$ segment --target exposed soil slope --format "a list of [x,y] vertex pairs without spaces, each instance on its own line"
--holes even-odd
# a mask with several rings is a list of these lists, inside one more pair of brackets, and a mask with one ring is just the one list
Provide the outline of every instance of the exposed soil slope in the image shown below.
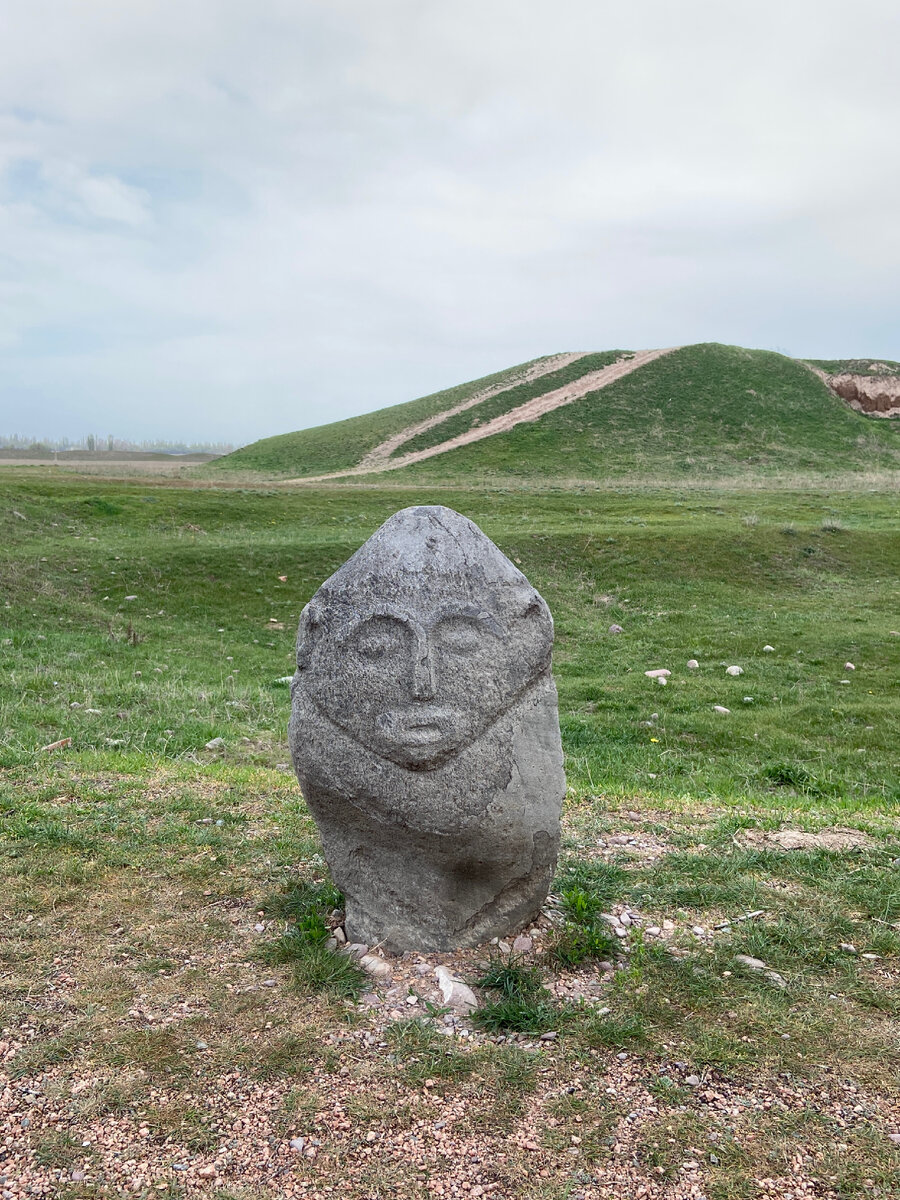
[[469,410],[506,391],[517,384],[527,383],[556,371],[585,356],[586,352],[559,354],[527,364],[515,380],[506,379],[480,390],[462,402],[413,425],[408,426],[384,441],[363,457],[357,467],[361,473],[386,469],[389,459],[404,444],[459,414]]
[[887,418],[900,417],[900,373],[889,372],[888,364],[878,363],[873,365],[879,373],[871,374],[845,372],[831,374],[811,364],[811,368],[827,385],[837,395],[857,411],[871,416]]

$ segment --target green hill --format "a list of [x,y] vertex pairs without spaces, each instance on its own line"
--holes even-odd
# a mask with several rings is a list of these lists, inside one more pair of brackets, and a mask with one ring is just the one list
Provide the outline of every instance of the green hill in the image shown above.
[[[391,470],[391,479],[441,482],[526,478],[604,480],[640,476],[669,480],[693,477],[768,475],[798,472],[823,474],[900,469],[900,423],[875,420],[850,409],[803,363],[777,353],[702,343],[677,349],[538,418],[434,455],[434,447],[628,355],[620,350],[574,357],[558,369],[547,370],[552,361],[546,358],[416,401],[336,423],[260,441],[200,469],[205,476],[247,471],[266,478],[291,478],[352,470],[388,438],[454,407],[491,386],[496,394],[389,447],[374,469],[379,473],[411,452],[432,452],[429,458]],[[523,370],[545,369],[542,377],[522,383]]]

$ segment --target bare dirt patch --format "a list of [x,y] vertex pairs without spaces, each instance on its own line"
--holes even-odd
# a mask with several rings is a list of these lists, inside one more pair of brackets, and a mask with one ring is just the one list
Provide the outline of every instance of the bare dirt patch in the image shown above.
[[822,850],[839,852],[857,849],[871,848],[875,843],[869,836],[858,830],[836,828],[810,832],[784,829],[775,831],[743,830],[734,840],[740,845],[752,848],[776,849],[786,851],[805,851]]

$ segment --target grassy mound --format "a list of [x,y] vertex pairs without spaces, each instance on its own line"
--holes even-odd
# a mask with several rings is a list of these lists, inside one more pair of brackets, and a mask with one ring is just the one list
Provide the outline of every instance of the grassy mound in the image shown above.
[[682,349],[646,365],[613,384],[529,423],[404,469],[402,474],[422,479],[454,481],[489,476],[599,480],[638,474],[666,479],[721,475],[725,476],[890,469],[900,466],[900,429],[852,411],[803,364],[776,353],[704,343]]
[[[895,423],[875,421],[848,408],[805,364],[776,353],[715,344],[701,344],[683,348],[637,369],[633,374],[533,421],[402,469],[402,478],[461,484],[478,477],[604,480],[637,476],[674,480],[696,477],[855,472],[900,467],[900,430]],[[615,360],[620,351],[591,354],[529,383],[516,382],[524,364],[434,395],[339,422],[262,440],[200,468],[201,475],[225,476],[239,473],[272,479],[298,477],[351,470],[370,451],[401,430],[459,404],[486,386],[508,382],[508,390],[415,436],[395,451],[395,456],[436,445]],[[832,373],[848,369],[865,371],[872,360],[822,360],[812,364]]]

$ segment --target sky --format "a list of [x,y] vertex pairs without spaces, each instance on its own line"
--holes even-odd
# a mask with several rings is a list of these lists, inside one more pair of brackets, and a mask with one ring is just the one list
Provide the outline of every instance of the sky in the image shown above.
[[0,433],[228,441],[238,444],[398,403],[547,353],[719,341],[813,357],[900,357],[900,71],[900,7],[895,0],[618,0],[79,0],[0,0]]

